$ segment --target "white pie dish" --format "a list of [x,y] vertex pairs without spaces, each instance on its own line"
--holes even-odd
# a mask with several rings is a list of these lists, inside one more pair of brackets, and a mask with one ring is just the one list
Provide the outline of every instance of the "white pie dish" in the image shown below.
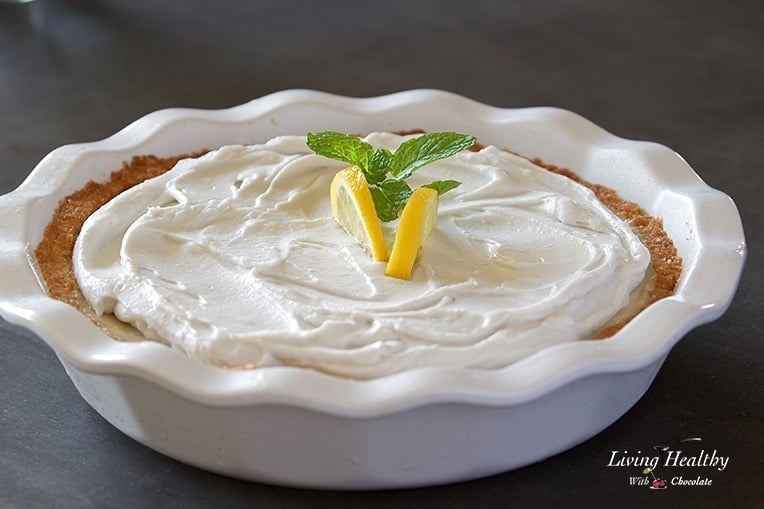
[[[241,478],[296,486],[349,489],[407,487],[458,481],[510,470],[559,453],[598,433],[620,417],[645,393],[671,348],[690,329],[720,316],[729,306],[745,259],[745,242],[739,214],[728,196],[707,186],[676,153],[660,145],[617,138],[574,113],[554,108],[500,109],[441,91],[417,90],[373,98],[348,98],[310,91],[295,90],[276,93],[230,109],[214,111],[174,109],[151,113],[103,141],[61,147],[45,157],[17,190],[0,198],[0,214],[20,218],[0,229],[1,315],[7,320],[33,330],[53,348],[85,400],[108,421],[133,438],[165,454],[200,467]],[[278,135],[329,129],[351,132],[390,131],[415,128],[469,132],[485,144],[494,144],[571,169],[584,178],[616,189],[623,198],[637,202],[653,216],[661,217],[685,264],[676,294],[651,305],[614,336],[606,341],[581,341],[552,347],[497,371],[425,368],[368,381],[345,380],[295,368],[282,367],[245,371],[225,371],[201,363],[156,342],[124,343],[112,340],[76,310],[47,296],[35,273],[32,253],[59,200],[92,180],[101,181],[132,156],[140,154],[174,155],[227,144],[261,142]]]

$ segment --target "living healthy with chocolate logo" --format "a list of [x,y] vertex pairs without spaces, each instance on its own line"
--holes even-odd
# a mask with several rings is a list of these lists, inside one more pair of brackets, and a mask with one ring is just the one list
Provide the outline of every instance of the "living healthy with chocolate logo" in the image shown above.
[[730,456],[722,454],[718,449],[707,449],[702,446],[703,439],[696,437],[684,439],[680,441],[680,448],[674,448],[668,445],[654,445],[651,452],[620,450],[610,451],[610,456],[606,466],[634,469],[635,474],[628,476],[628,484],[632,486],[644,486],[654,490],[661,490],[677,486],[712,486],[714,473],[725,471],[730,463]]

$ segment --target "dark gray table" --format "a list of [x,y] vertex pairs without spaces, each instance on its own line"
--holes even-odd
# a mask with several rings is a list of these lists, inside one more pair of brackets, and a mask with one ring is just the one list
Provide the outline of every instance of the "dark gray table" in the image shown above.
[[[759,200],[764,192],[764,3],[753,0],[712,1],[614,2],[603,0],[556,1],[351,2],[228,1],[38,0],[33,4],[0,6],[0,193],[12,190],[47,152],[62,144],[103,138],[151,110],[175,106],[218,108],[235,105],[264,94],[285,88],[312,88],[360,97],[419,87],[448,89],[490,104],[509,107],[552,105],[574,110],[621,136],[658,141],[679,151],[709,184],[732,195],[742,212],[750,253],[737,296],[724,318],[689,333],[672,352],[646,397],[612,427],[580,446],[541,463],[513,472],[459,485],[404,491],[361,493],[314,492],[242,482],[207,473],[168,459],[130,440],[105,422],[80,398],[52,352],[34,335],[0,320],[0,507],[183,507],[226,506],[289,507],[318,506],[545,507],[608,503],[621,506],[762,507],[763,404],[762,363],[762,214]],[[686,437],[702,437],[704,446],[732,458],[725,471],[702,474],[713,479],[712,486],[676,487],[660,492],[628,485],[629,469],[606,466],[613,451],[639,451],[661,443],[675,444]]]

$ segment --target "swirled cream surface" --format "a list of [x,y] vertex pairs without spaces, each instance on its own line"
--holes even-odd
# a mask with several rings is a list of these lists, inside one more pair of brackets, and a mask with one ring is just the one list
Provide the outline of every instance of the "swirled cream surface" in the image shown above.
[[[586,188],[494,146],[460,154],[425,167],[411,178],[412,185],[437,179],[456,179],[463,185],[441,197],[437,226],[409,282],[384,276],[384,263],[375,262],[332,220],[328,196],[331,178],[346,165],[310,153],[303,137],[284,136],[261,145],[224,147],[199,158],[180,161],[172,170],[122,193],[87,219],[75,247],[74,264],[77,282],[96,313],[111,314],[139,329],[146,338],[169,344],[203,361],[223,367],[242,368],[281,365],[300,366],[351,378],[373,378],[412,368],[429,366],[499,368],[554,344],[587,337],[625,307],[645,277],[650,255],[633,232]],[[376,133],[366,138],[371,144],[395,149],[406,137]],[[395,222],[384,226],[392,240]]]

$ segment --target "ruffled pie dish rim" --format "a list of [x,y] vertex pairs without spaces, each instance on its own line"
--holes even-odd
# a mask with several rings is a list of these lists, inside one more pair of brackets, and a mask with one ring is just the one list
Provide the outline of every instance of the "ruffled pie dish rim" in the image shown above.
[[[288,90],[271,94],[234,107],[218,110],[175,108],[151,112],[104,140],[61,147],[47,155],[16,190],[0,198],[0,213],[20,219],[2,227],[0,238],[0,268],[5,280],[0,290],[0,313],[6,320],[34,331],[74,370],[95,375],[133,377],[157,385],[188,400],[210,407],[235,407],[257,405],[284,405],[341,417],[374,418],[441,402],[502,407],[524,404],[587,376],[635,372],[660,362],[687,331],[722,315],[734,296],[746,254],[745,240],[738,211],[729,196],[708,186],[678,154],[663,145],[617,137],[576,114],[559,108],[541,107],[513,109],[490,106],[440,90],[411,90],[372,98],[354,98],[307,90]],[[141,154],[170,156],[228,144],[260,142],[280,134],[303,134],[310,130],[334,129],[353,132],[412,129],[469,131],[485,144],[499,144],[524,155],[569,168],[588,180],[615,188],[622,197],[637,202],[652,215],[661,217],[685,264],[676,293],[649,306],[609,340],[585,340],[550,347],[500,370],[423,368],[365,381],[343,379],[299,368],[277,367],[238,371],[211,367],[159,343],[114,341],[78,311],[46,295],[35,271],[33,252],[59,200],[92,180],[103,180],[124,161]]]

